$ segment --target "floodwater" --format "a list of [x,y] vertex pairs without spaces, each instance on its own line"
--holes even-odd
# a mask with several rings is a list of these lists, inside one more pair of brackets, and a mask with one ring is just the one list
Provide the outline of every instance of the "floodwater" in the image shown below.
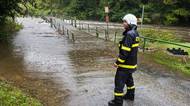
[[[75,41],[72,41],[70,35],[59,35],[55,29],[51,28],[49,24],[38,18],[19,18],[18,21],[24,25],[23,29],[17,33],[11,38],[6,41],[0,43],[0,79],[10,81],[13,85],[17,86],[30,95],[38,99],[46,106],[107,106],[107,102],[113,98],[114,80],[115,68],[112,67],[112,63],[115,61],[115,57],[117,53],[117,47],[111,42],[105,41],[92,36],[85,32],[82,32],[65,23],[60,20],[56,20],[73,33]],[[134,75],[136,87],[136,95],[135,102],[125,101],[123,106],[189,106],[190,104],[189,97],[190,99],[190,80],[177,77],[174,73],[170,72],[166,73],[165,69],[161,68],[151,63],[147,64],[142,57],[139,70]]]
[[72,88],[72,78],[73,80],[72,73],[72,65],[70,62],[68,51],[69,51],[69,47],[67,39],[60,36],[52,29],[49,26],[49,24],[43,22],[43,20],[36,18],[35,19],[29,18],[25,18],[23,19],[18,19],[18,22],[23,24],[24,28],[20,31],[8,41],[1,44],[0,49],[1,49],[0,54],[1,58],[0,65],[0,75],[2,80],[8,80],[12,82],[17,86],[21,88],[33,96],[41,100],[45,105],[52,106],[56,106],[64,104],[64,99],[70,92],[68,88]]

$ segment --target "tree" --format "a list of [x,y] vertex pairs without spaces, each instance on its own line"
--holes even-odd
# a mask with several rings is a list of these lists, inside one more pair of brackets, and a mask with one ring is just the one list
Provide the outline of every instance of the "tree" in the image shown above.
[[35,2],[32,0],[28,1],[30,0],[1,0],[0,3],[0,23],[3,23],[7,17],[11,17],[14,21],[15,15],[19,14],[23,14],[23,12],[21,6],[22,5],[26,6],[24,5],[29,2],[31,3]]
[[97,20],[102,20],[102,22],[105,18],[105,15],[104,8],[107,4],[108,1],[110,11],[109,15],[110,17],[110,21],[118,22],[121,21],[121,17],[128,13],[132,13],[136,15],[137,17],[141,17],[142,6],[144,5],[145,7],[145,15],[144,13],[145,20],[143,21],[155,24],[161,24],[172,25],[172,24],[176,25],[181,24],[181,25],[188,24],[190,23],[190,0],[36,0],[37,7],[37,11],[42,11],[41,13],[45,12],[48,15],[53,14],[57,14],[61,16],[65,15],[78,18],[78,19]]

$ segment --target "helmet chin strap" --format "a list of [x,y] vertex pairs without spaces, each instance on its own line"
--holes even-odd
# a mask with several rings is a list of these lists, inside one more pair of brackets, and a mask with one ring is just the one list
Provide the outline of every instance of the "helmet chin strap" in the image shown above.
[[127,30],[136,30],[137,26],[133,24],[128,24],[129,28],[128,26]]
[[132,24],[127,25],[129,26],[129,29],[132,29],[133,25],[132,27]]

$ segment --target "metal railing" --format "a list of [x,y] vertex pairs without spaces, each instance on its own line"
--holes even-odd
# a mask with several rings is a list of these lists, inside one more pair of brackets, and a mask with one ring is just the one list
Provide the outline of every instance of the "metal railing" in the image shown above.
[[[75,27],[79,29],[80,30],[87,30],[88,34],[89,32],[90,34],[93,29],[95,32],[96,37],[100,38],[99,34],[103,32],[101,32],[102,29],[105,35],[104,37],[106,37],[103,39],[108,40],[109,36],[109,32],[105,27],[101,26],[95,26],[97,25],[96,24],[90,25],[92,24],[84,23],[80,23],[80,21],[78,21],[78,24],[76,20],[69,20],[71,21],[66,21],[66,22]],[[146,46],[146,45],[148,41],[155,41],[157,42],[169,44],[177,46],[186,48],[190,49],[190,46],[185,45],[174,42],[158,39],[155,39],[150,37],[140,36],[141,39],[143,39],[143,43],[142,47],[144,53]],[[56,25],[56,22],[53,22],[56,20],[48,19],[47,19],[49,23],[50,21],[51,27],[54,27],[56,29],[61,30],[62,28],[62,33],[60,34],[64,34],[68,36],[68,38],[71,38],[74,43],[75,39],[76,41],[75,36],[73,33],[63,26],[61,28],[60,24],[58,25]],[[113,35],[114,37],[114,43],[117,43],[117,38],[119,31],[115,31]],[[69,36],[70,34],[71,36],[71,37]],[[63,20],[65,23],[64,19]],[[92,25],[96,25],[94,26]]]
[[157,42],[169,44],[178,46],[183,47],[190,49],[190,46],[184,45],[177,43],[164,40],[156,39],[148,37],[141,36],[139,37],[143,39],[143,53],[145,50],[147,40],[156,41]]

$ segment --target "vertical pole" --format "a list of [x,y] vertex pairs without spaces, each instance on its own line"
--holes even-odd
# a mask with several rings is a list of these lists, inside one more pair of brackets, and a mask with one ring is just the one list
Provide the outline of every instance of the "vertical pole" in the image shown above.
[[141,23],[141,29],[143,25],[144,13],[144,4],[142,10]]
[[64,24],[62,27],[62,33],[64,36]]
[[58,30],[57,28],[59,35],[60,33],[60,24],[58,24]]
[[76,22],[76,18],[74,22],[75,22],[75,29],[77,27]]
[[109,32],[108,21],[107,24],[107,28],[106,32],[107,40],[109,39],[109,35],[108,30]]
[[107,32],[105,28],[105,40],[107,40],[107,34],[106,36]]
[[117,31],[115,32],[114,43],[116,43],[116,41]]
[[61,29],[61,26],[59,22],[58,27],[58,31],[62,30]]
[[67,35],[69,38],[69,33],[67,28]]
[[53,21],[51,17],[50,19],[51,29],[53,26]]
[[75,42],[74,35],[72,32],[72,41]]
[[108,0],[106,0],[106,5],[105,9],[106,17],[107,28],[105,29],[107,29],[106,34],[106,40],[110,39],[109,38],[108,29],[109,31],[108,27],[109,19],[109,4]]
[[99,37],[98,28],[96,26],[96,37],[98,38]]
[[143,50],[144,53],[145,50],[146,42],[146,38],[144,38]]
[[88,32],[90,32],[89,23],[88,25]]
[[74,20],[72,18],[71,23],[71,25],[74,26]]
[[79,27],[78,25],[80,31],[81,29],[80,21],[78,19],[78,23]]

